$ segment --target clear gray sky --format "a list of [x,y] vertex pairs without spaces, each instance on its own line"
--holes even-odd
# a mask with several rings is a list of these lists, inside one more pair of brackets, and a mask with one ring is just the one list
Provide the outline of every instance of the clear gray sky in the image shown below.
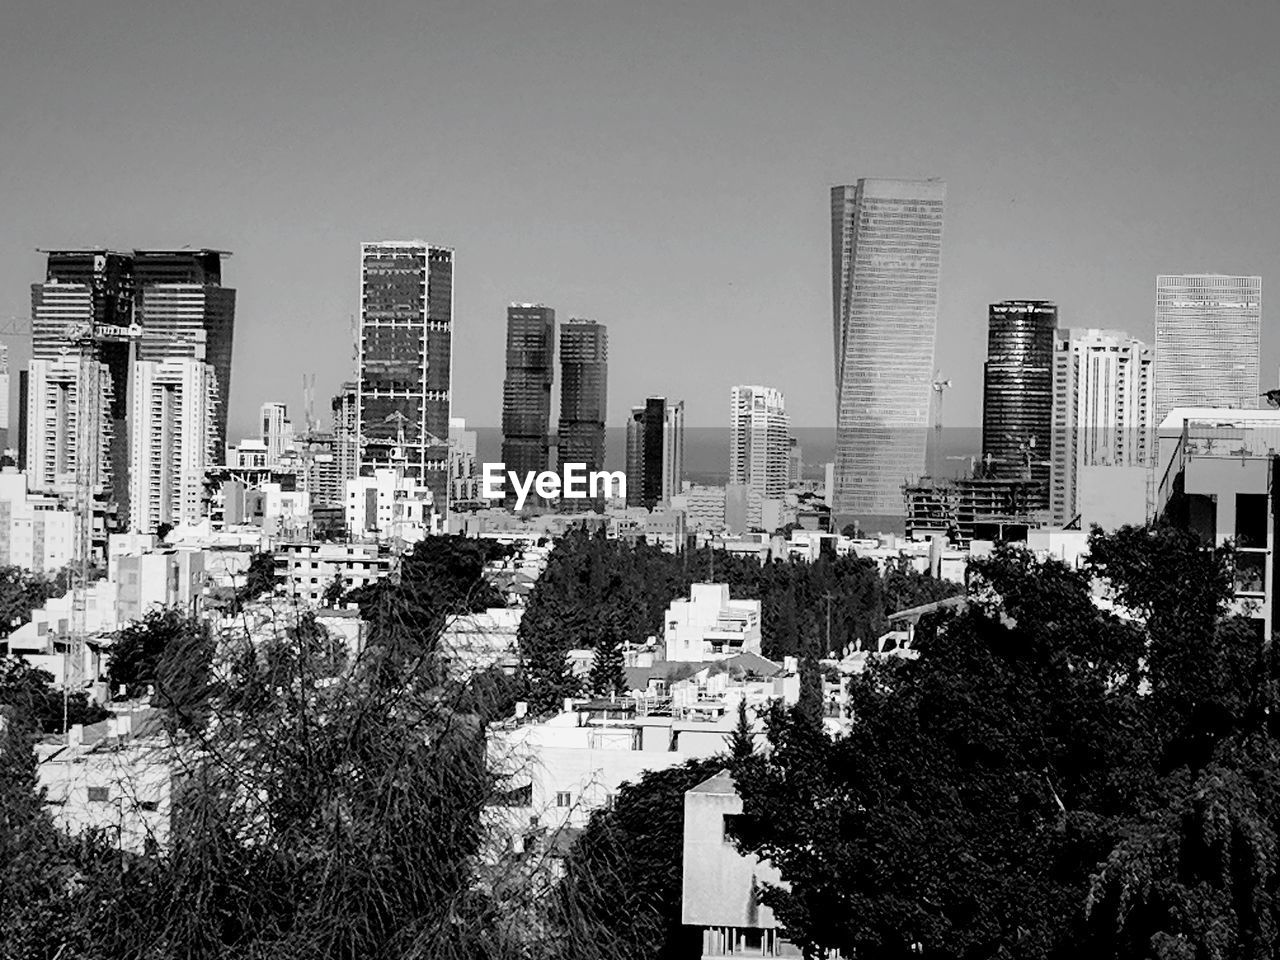
[[[1280,122],[1280,3],[1167,0],[864,0],[860,2],[674,0],[294,0],[7,0],[0,15],[0,317],[27,313],[41,246],[205,245],[234,250],[225,278],[239,290],[232,429],[247,433],[262,400],[300,402],[302,373],[315,372],[320,410],[352,364],[349,319],[357,304],[359,241],[413,235],[456,248],[455,412],[482,426],[499,423],[505,304],[536,299],[611,327],[610,422],[652,392],[686,399],[690,425],[722,425],[732,383],[761,382],[783,388],[795,424],[820,427],[833,421],[828,186],[863,176],[944,177],[949,183],[938,342],[939,367],[957,383],[945,401],[949,425],[978,423],[987,302],[1016,296],[1056,299],[1064,324],[1120,327],[1150,338],[1156,273],[1209,271],[1263,274],[1265,304],[1280,293]],[[1280,340],[1269,322],[1263,338],[1263,384],[1275,383]]]

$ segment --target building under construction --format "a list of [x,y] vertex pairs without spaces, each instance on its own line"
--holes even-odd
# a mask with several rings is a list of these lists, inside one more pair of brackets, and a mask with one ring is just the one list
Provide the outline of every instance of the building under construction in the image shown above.
[[937,479],[926,477],[917,483],[904,485],[907,539],[927,539],[934,535],[942,535],[961,548],[967,548],[974,539],[1001,542],[1025,541],[1029,529],[1045,526],[1049,519],[1043,506],[1044,484],[1039,480],[992,478]]

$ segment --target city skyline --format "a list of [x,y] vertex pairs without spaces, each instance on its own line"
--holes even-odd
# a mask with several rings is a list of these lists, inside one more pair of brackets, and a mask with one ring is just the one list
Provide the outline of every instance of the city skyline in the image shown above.
[[[1280,132],[1255,121],[1277,79],[1263,40],[1280,11],[1262,5],[1226,15],[1175,4],[1132,3],[1101,22],[1084,9],[984,1],[962,10],[932,4],[853,11],[844,5],[807,3],[804,14],[712,3],[668,9],[660,24],[643,11],[554,2],[537,12],[515,5],[502,17],[463,7],[431,12],[393,1],[353,18],[321,2],[303,24],[256,5],[231,3],[222,29],[192,11],[123,3],[91,33],[63,30],[64,17],[36,6],[15,11],[0,67],[7,88],[40,92],[0,103],[8,140],[6,218],[0,225],[0,317],[26,316],[25,286],[39,269],[35,246],[211,246],[234,250],[238,311],[231,436],[250,435],[259,402],[277,398],[298,409],[302,373],[333,390],[352,375],[350,318],[359,303],[351,257],[364,238],[419,235],[459,250],[456,410],[478,426],[499,425],[502,311],[511,300],[538,300],[610,323],[615,354],[635,357],[633,369],[616,369],[610,426],[621,426],[630,398],[658,393],[685,399],[689,426],[720,425],[723,393],[738,381],[772,382],[787,393],[794,423],[825,427],[833,404],[830,349],[825,187],[858,176],[943,176],[952,188],[939,305],[939,353],[954,384],[946,399],[951,424],[979,424],[985,304],[1015,297],[1055,300],[1067,325],[1122,329],[1153,343],[1152,277],[1191,271],[1273,276],[1280,244],[1279,191],[1268,169]],[[368,163],[368,144],[394,140],[417,162],[425,188],[407,193],[389,186],[405,161]],[[368,65],[371,51],[405,69],[405,82],[388,91]],[[1275,379],[1280,333],[1263,331],[1263,384]],[[664,347],[677,343],[718,363],[665,362]],[[780,324],[789,331],[786,352],[763,348]],[[148,49],[143,68],[111,52]],[[12,368],[24,366],[26,346],[13,343]],[[643,145],[627,134],[638,127],[652,132]],[[75,83],[58,67],[77,63]]]

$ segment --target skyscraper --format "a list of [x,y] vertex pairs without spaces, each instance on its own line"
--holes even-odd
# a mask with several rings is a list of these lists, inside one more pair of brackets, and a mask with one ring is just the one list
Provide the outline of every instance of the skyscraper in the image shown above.
[[357,384],[349,381],[342,384],[338,393],[332,398],[331,406],[338,474],[341,483],[358,476],[359,456],[357,406]]
[[1175,406],[1257,408],[1259,397],[1262,280],[1258,277],[1215,275],[1162,275],[1157,277],[1155,327],[1155,422],[1157,426]]
[[375,468],[391,465],[393,452],[403,437],[406,475],[417,478],[431,490],[437,509],[443,512],[448,499],[448,433],[450,420],[454,251],[417,240],[363,242],[361,272],[361,307],[358,348],[358,384],[357,407],[361,475],[372,475]]
[[629,506],[641,506],[652,509],[659,504],[667,502],[682,490],[684,442],[684,401],[667,402],[664,397],[649,397],[644,405],[632,407],[627,424],[627,502]]
[[904,512],[902,484],[924,473],[934,359],[945,184],[939,180],[860,179],[855,185],[831,188],[832,280],[837,426],[834,513],[900,526]]
[[[503,431],[502,458],[507,470],[521,476],[547,470],[549,465],[552,384],[554,379],[556,311],[541,304],[512,304],[507,309],[506,354],[506,374],[503,386],[502,427]],[[514,498],[514,492],[509,490],[507,495]]]
[[[137,358],[142,361],[154,361],[203,355],[204,362],[212,366],[217,396],[212,427],[214,449],[221,451],[227,442],[227,420],[231,397],[232,360],[235,322],[236,290],[222,285],[222,261],[230,253],[208,249],[136,250],[133,254],[133,272],[136,289],[135,320],[151,335],[137,342]],[[198,331],[204,331],[203,344],[199,345]]]
[[729,484],[744,485],[755,497],[749,510],[749,518],[754,525],[760,523],[759,506],[761,499],[780,498],[786,490],[790,455],[790,430],[783,394],[775,388],[751,385],[740,385],[732,388],[730,402],[730,453]]
[[159,524],[195,523],[201,518],[205,473],[216,461],[215,424],[218,394],[216,369],[198,357],[183,357],[160,360],[140,360],[134,365],[130,420],[132,433],[130,530],[153,532]]
[[[607,327],[593,320],[572,318],[560,326],[561,406],[558,427],[558,450],[560,463],[583,463],[588,471],[602,470],[604,463],[607,402],[607,362],[608,346]],[[566,500],[563,504],[571,506],[574,502]]]
[[260,409],[260,438],[266,449],[268,466],[275,466],[279,464],[287,450],[294,445],[294,432],[292,423],[287,414],[287,405],[280,402],[265,402]]
[[7,345],[0,344],[0,454],[10,449],[10,385],[9,352]]
[[989,305],[988,323],[988,357],[984,369],[982,452],[991,477],[1035,480],[1041,483],[1042,495],[1036,498],[1032,509],[1048,507],[1049,461],[1052,444],[1054,336],[1057,326],[1058,306],[1048,301],[1011,300]]
[[1078,516],[1077,481],[1083,467],[1143,467],[1151,461],[1154,439],[1153,358],[1150,346],[1120,330],[1067,329],[1056,332],[1054,349],[1052,462],[1050,494],[1051,523],[1062,526]]

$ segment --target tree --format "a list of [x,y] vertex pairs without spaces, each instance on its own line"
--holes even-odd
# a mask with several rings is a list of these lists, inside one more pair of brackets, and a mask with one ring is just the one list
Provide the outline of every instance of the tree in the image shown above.
[[54,677],[48,671],[33,667],[23,658],[16,656],[0,657],[0,708],[7,708],[22,717],[40,733],[51,734],[64,732],[64,714],[67,726],[94,724],[106,719],[109,714],[104,708],[91,702],[84,691],[65,692],[60,688],[53,687]]
[[730,757],[734,760],[740,762],[751,756],[755,750],[755,742],[754,735],[748,715],[746,700],[741,698],[738,703],[736,723],[733,732],[726,737],[726,743]]
[[47,600],[64,592],[64,584],[16,565],[0,566],[0,639],[6,638],[19,626],[29,621],[32,611],[42,606]]
[[129,622],[116,633],[110,648],[107,675],[113,689],[142,687],[157,682],[160,661],[167,647],[194,626],[180,609],[169,607],[150,611],[142,619]]

